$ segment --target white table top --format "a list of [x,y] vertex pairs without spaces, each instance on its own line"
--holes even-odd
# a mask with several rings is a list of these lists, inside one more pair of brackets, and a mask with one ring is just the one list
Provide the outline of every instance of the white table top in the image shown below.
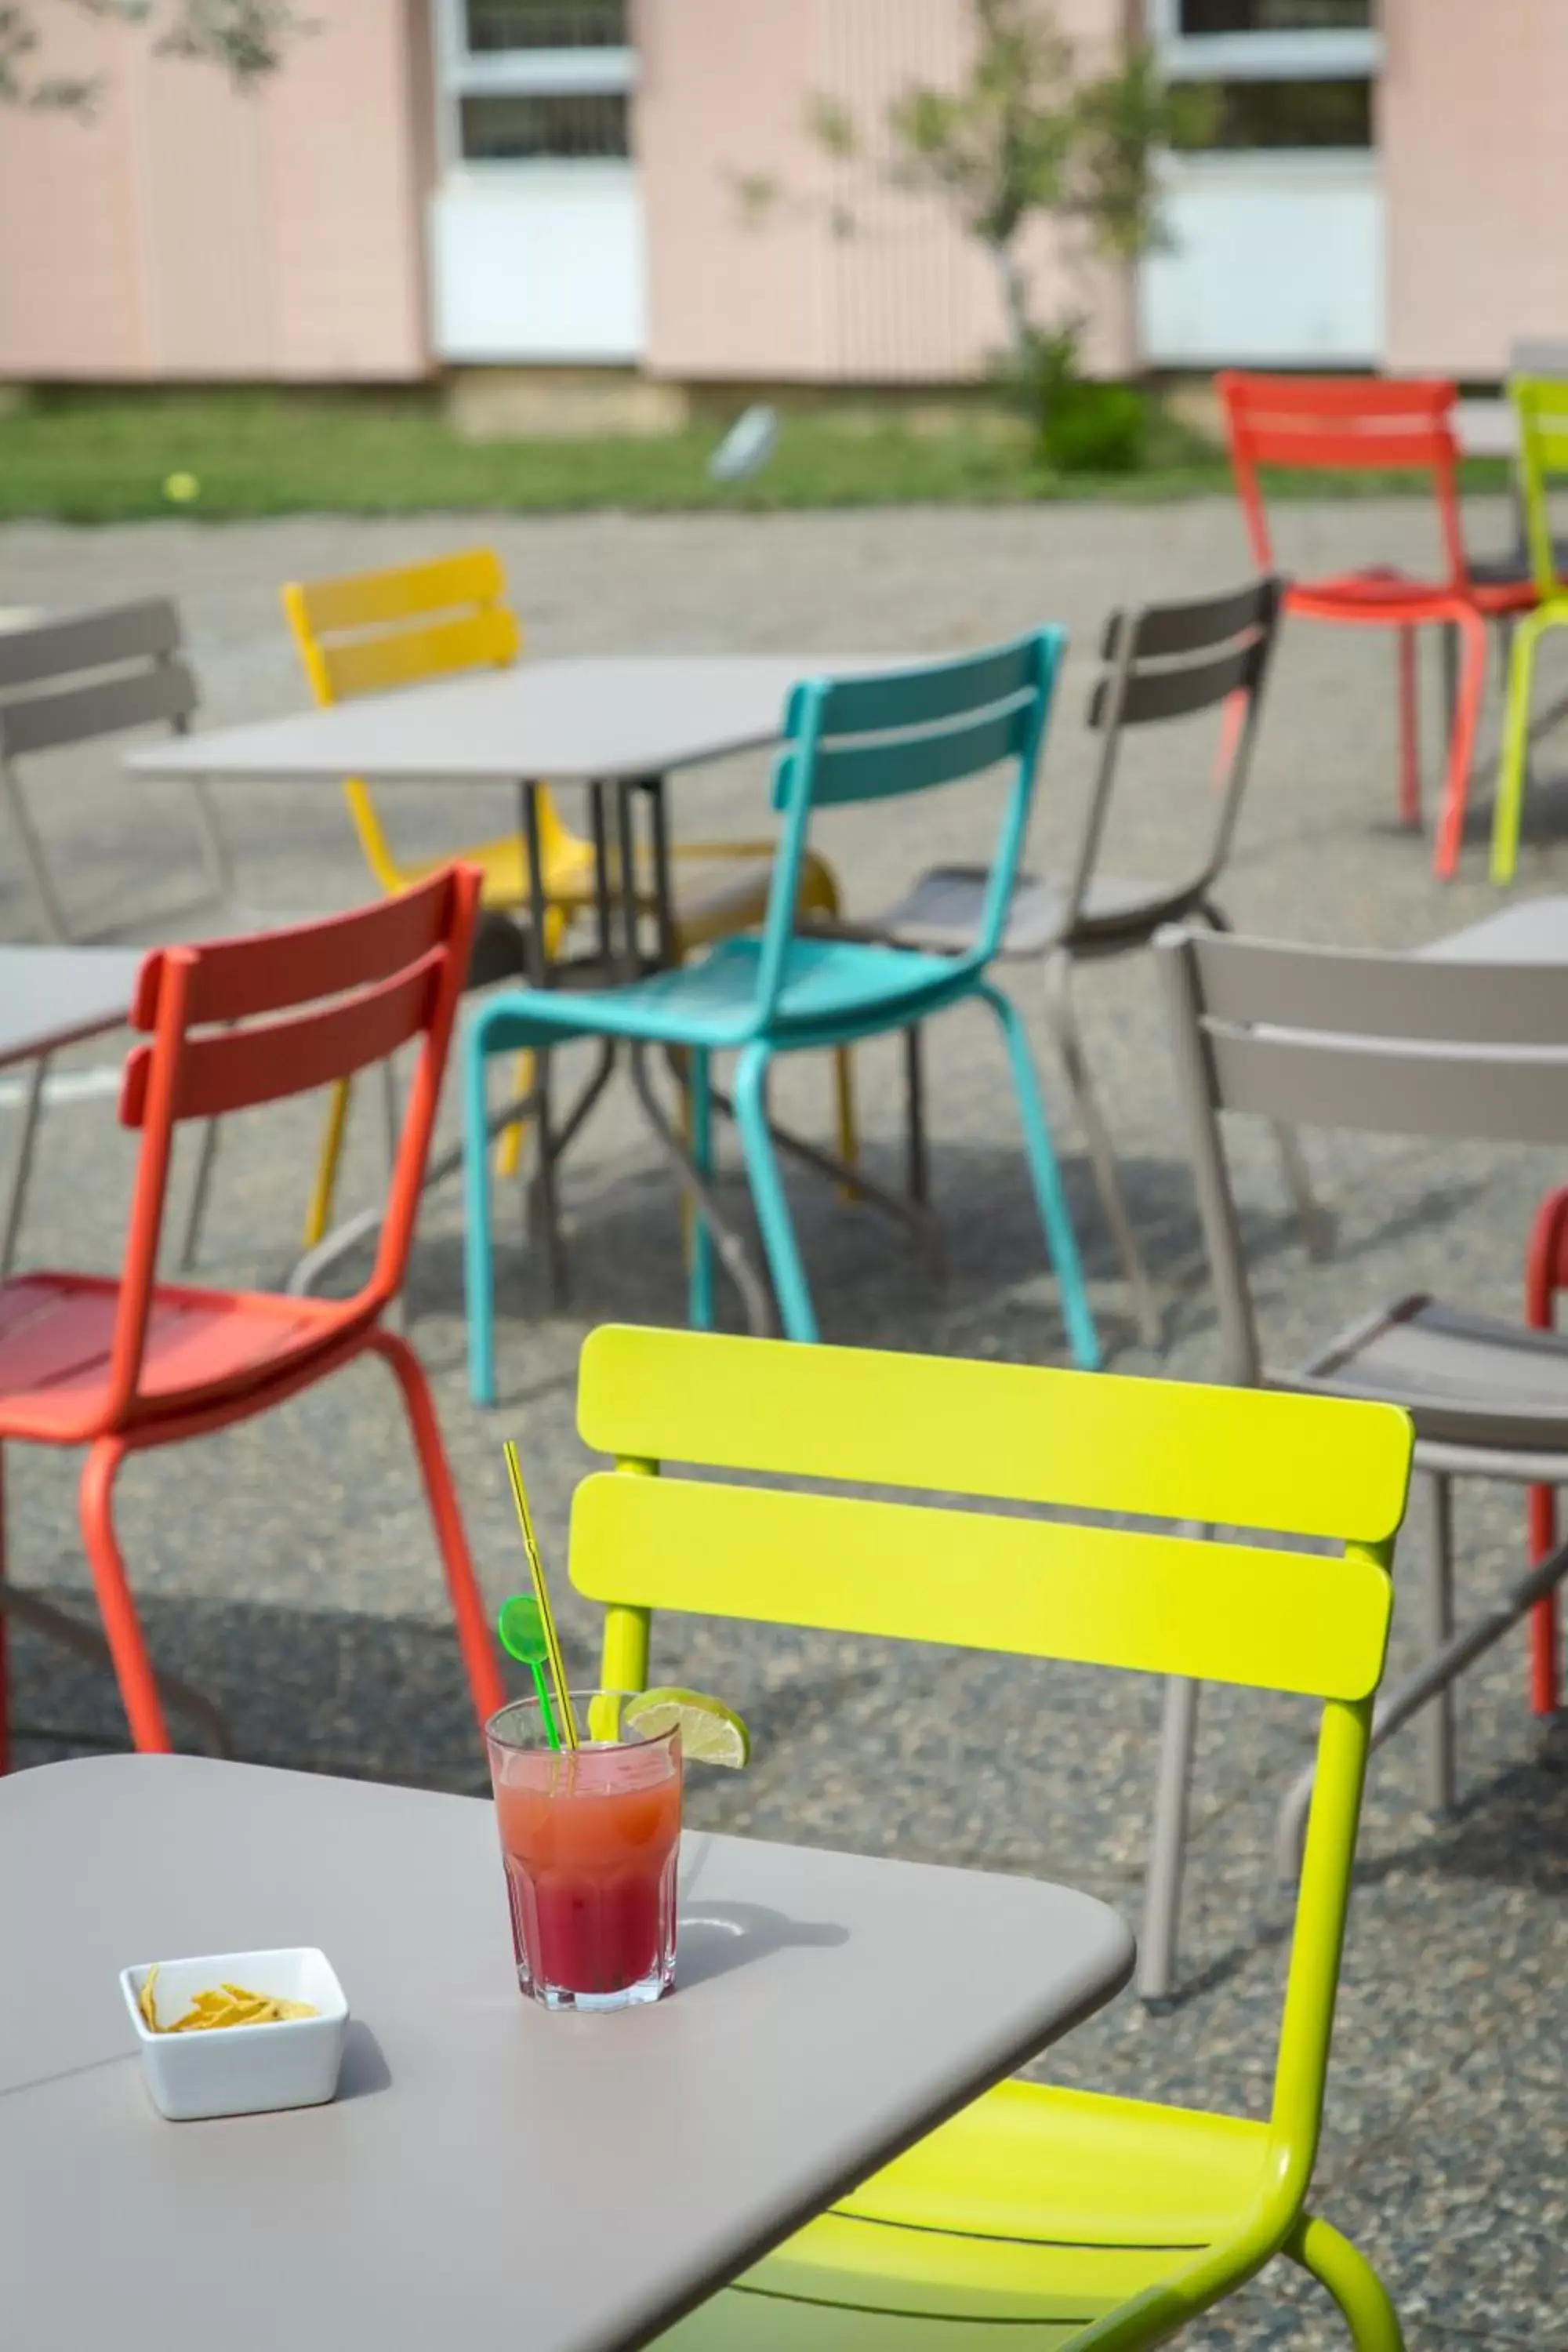
[[144,955],[142,950],[44,945],[0,945],[0,1066],[28,1060],[121,1025],[128,1017],[135,978]]
[[381,782],[515,782],[531,779],[611,782],[657,774],[776,741],[789,689],[800,678],[901,666],[900,659],[782,655],[693,656],[676,656],[527,661],[509,669],[471,675],[258,723],[169,738],[128,756],[129,768],[150,776],[335,782],[352,775]]
[[1426,945],[1419,952],[1429,959],[1508,963],[1568,963],[1568,896],[1555,895],[1512,901],[1473,924]]
[[[693,1834],[683,1844],[677,1991],[657,2006],[607,2017],[551,2016],[518,1993],[492,1808],[487,1802],[181,1758],[109,1758],[42,1768],[0,1780],[0,2169],[6,2352],[335,2352],[516,2345],[531,2352],[630,2352],[845,2189],[1107,2000],[1129,1978],[1133,1941],[1120,1917],[1087,1895],[1033,1881]],[[320,1944],[339,1971],[353,2014],[338,2101],[294,2114],[170,2126],[148,2104],[115,1975],[129,1962],[292,1943]]]

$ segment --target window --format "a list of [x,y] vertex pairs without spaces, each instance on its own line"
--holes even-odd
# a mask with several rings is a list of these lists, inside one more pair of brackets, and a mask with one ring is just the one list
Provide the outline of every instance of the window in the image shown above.
[[627,105],[626,95],[598,93],[468,95],[460,100],[461,152],[468,161],[514,162],[545,159],[621,158],[629,154]]
[[1372,0],[1178,0],[1177,30],[1184,38],[1237,34],[1370,29],[1373,24]]
[[1371,81],[1358,79],[1337,80],[1285,79],[1233,81],[1208,85],[1216,102],[1214,121],[1203,145],[1205,152],[1279,150],[1368,150],[1373,145]]
[[636,78],[636,53],[630,44],[629,0],[437,0],[437,68],[446,105],[447,143],[453,161],[465,164],[526,168],[538,163],[593,166],[627,162],[632,152],[631,98]]
[[467,48],[470,54],[595,47],[626,47],[628,44],[626,0],[465,0],[464,23]]

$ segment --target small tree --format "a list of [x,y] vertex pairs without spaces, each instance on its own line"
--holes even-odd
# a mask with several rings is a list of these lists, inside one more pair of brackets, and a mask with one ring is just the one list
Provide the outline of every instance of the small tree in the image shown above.
[[[279,68],[289,37],[308,27],[285,0],[170,0],[156,7],[152,0],[68,0],[80,14],[152,26],[157,51],[222,65],[240,87],[247,88]],[[40,44],[37,19],[42,0],[0,0],[0,101],[89,114],[101,91],[98,80],[35,70]]]
[[[889,107],[886,126],[894,153],[878,175],[894,187],[933,194],[945,201],[966,236],[984,249],[995,272],[1008,332],[1010,365],[1045,400],[1075,374],[1087,319],[1082,279],[1097,261],[1125,265],[1166,242],[1157,173],[1161,151],[1202,138],[1211,108],[1207,93],[1165,87],[1148,45],[1133,44],[1110,71],[1086,76],[1047,0],[971,0],[975,44],[966,79],[956,89],[912,86]],[[1079,289],[1073,307],[1047,320],[1039,316],[1024,249],[1028,230],[1040,218],[1058,226],[1069,275]],[[867,160],[867,140],[847,106],[821,94],[812,103],[811,128],[819,145],[840,163]],[[742,181],[742,201],[755,218],[777,194],[765,180]],[[837,234],[852,233],[854,208],[838,203],[830,215]]]

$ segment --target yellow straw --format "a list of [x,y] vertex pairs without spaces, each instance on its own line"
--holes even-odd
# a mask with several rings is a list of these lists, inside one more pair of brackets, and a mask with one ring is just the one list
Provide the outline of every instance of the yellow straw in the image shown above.
[[578,1749],[580,1741],[542,1564],[533,1528],[515,1444],[508,1440],[503,1448],[515,1506],[547,1645],[550,1666],[558,1698],[563,1745],[569,1749]]

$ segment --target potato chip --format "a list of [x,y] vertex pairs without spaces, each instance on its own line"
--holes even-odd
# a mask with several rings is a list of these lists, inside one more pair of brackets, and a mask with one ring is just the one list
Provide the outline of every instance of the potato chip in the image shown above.
[[158,1971],[155,1964],[150,1970],[137,2000],[146,2028],[153,2033],[173,2033],[226,2029],[234,2026],[318,2017],[320,2010],[311,2003],[257,1993],[232,1982],[195,1993],[185,2016],[167,2026],[158,2024],[153,1985]]

